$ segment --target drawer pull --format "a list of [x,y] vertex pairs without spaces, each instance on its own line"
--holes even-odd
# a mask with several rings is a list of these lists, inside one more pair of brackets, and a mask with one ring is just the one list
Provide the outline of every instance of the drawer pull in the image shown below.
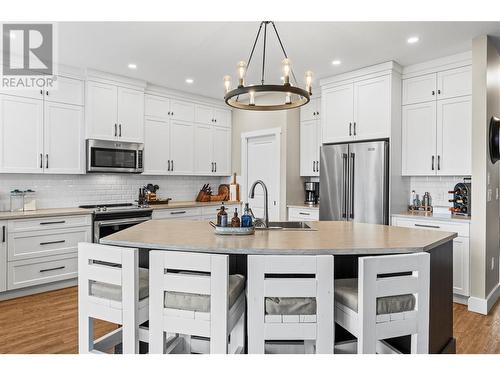
[[40,225],[44,225],[59,224],[63,224],[67,221],[64,220],[60,220],[62,221],[57,221],[45,222],[41,222]]
[[64,240],[59,240],[55,241],[51,241],[45,242],[41,242],[40,245],[47,245],[54,244],[63,243],[66,241]]
[[64,266],[58,266],[60,267],[56,267],[47,269],[42,269],[39,271],[40,273],[52,271],[64,269],[66,267]]
[[304,215],[309,216],[310,214],[311,213],[303,212],[299,212],[300,215]]
[[439,229],[440,227],[441,226],[432,225],[418,224],[414,224],[414,226],[419,227],[430,228]]
[[184,214],[187,212],[185,211],[174,211],[169,213],[172,215],[180,214]]
[[2,226],[2,242],[6,242],[6,227],[4,226]]

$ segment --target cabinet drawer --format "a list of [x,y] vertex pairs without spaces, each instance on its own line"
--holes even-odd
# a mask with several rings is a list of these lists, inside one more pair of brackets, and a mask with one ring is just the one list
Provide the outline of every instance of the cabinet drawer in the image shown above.
[[78,262],[78,257],[74,254],[69,255],[57,256],[26,260],[14,262],[9,262],[7,268],[7,286],[8,290],[16,289],[26,287],[52,282],[73,278],[77,278]]
[[469,223],[464,223],[446,222],[434,220],[420,220],[410,219],[395,217],[393,220],[393,225],[398,226],[417,229],[438,230],[438,231],[455,232],[461,237],[469,237]]
[[288,210],[288,220],[291,221],[318,221],[319,219],[319,209],[290,207]]
[[71,253],[75,253],[79,242],[92,242],[91,235],[91,226],[80,228],[56,229],[37,231],[30,231],[9,233],[8,238],[8,261],[14,261],[24,259]]
[[197,219],[201,216],[201,208],[197,207],[191,208],[165,209],[159,210],[154,210],[152,215],[153,219],[181,219],[183,218],[192,220]]
[[91,215],[78,215],[76,216],[63,216],[51,217],[28,219],[9,220],[8,227],[9,233],[16,232],[38,230],[54,229],[75,227],[82,226],[91,226]]

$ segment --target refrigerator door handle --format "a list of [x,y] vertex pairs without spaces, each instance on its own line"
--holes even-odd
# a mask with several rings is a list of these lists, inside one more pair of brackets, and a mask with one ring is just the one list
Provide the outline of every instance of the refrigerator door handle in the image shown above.
[[350,155],[351,159],[350,166],[350,200],[349,215],[350,219],[354,219],[354,192],[355,176],[354,178],[355,172],[355,153],[351,153]]
[[348,156],[345,152],[342,155],[342,187],[343,190],[342,195],[342,212],[341,214],[342,218],[347,218],[347,193],[348,187],[347,183],[348,165]]

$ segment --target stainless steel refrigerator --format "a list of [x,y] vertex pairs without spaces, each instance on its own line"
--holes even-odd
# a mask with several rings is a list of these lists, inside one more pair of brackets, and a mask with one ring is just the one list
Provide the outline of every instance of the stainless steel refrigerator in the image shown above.
[[379,224],[389,224],[389,141],[371,141],[364,142],[324,145],[320,149],[320,220],[345,220],[364,223]]

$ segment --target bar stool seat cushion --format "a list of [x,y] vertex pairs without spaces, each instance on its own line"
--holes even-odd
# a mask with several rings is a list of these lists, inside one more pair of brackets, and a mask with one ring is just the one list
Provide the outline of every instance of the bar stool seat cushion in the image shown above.
[[313,297],[265,297],[265,313],[268,315],[316,315],[316,299]]
[[[110,300],[121,302],[122,300],[122,290],[121,286],[106,283],[91,281],[90,284],[90,295]],[[139,268],[139,299],[141,300],[149,296],[149,269]]]
[[[165,292],[165,301],[164,305],[166,308],[202,312],[210,313],[210,296],[206,295],[189,293],[175,292]],[[229,308],[231,308],[238,299],[239,296],[244,292],[245,286],[245,278],[243,275],[235,274],[229,276],[228,296],[229,302]]]
[[[414,294],[406,294],[404,295],[390,296],[377,298],[377,315],[397,313],[414,310],[416,301]],[[335,302],[339,302],[354,311],[358,311],[358,278],[350,278],[348,279],[339,279],[335,280],[334,290]]]

